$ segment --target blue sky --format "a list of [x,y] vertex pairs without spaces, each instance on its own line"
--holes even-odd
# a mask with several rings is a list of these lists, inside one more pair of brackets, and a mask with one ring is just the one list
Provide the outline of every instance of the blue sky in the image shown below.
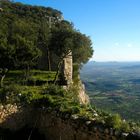
[[94,55],[92,59],[96,61],[140,61],[140,5],[140,0],[14,0],[16,1],[34,5],[40,5],[48,7],[48,6],[59,10],[62,12],[65,19],[73,22],[76,28],[77,29],[78,29],[83,33],[91,37],[93,44],[94,52],[95,50]]

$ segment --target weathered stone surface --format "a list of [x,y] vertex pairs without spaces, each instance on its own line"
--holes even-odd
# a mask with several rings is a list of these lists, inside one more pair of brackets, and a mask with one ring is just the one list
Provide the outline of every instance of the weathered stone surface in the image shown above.
[[63,79],[67,82],[67,86],[68,85],[72,84],[72,80],[73,68],[72,52],[70,50],[70,52],[63,60],[63,64],[62,68],[61,72],[62,70],[62,75]]
[[79,81],[78,88],[78,98],[81,104],[88,104],[89,102],[89,97],[86,93],[85,87],[84,84],[83,85],[81,81]]
[[13,130],[17,130],[25,126],[26,125],[30,125],[28,124],[33,125],[30,123],[32,123],[34,119],[33,115],[34,116],[32,109],[32,108],[21,107],[16,105],[17,104],[11,105],[12,104],[8,104],[6,105],[0,105],[0,127],[5,128],[7,128],[13,131]]

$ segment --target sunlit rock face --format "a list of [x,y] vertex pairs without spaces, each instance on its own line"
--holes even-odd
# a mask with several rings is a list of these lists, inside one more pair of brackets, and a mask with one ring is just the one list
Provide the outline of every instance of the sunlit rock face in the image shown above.
[[79,87],[78,97],[81,104],[87,104],[91,101],[89,101],[89,96],[86,94],[85,85],[81,83],[83,82],[79,81],[79,85],[78,89]]
[[72,53],[70,50],[70,53],[63,59],[63,63],[61,73],[62,71],[62,77],[66,82],[67,86],[68,85],[72,84],[72,80],[73,70],[73,64]]

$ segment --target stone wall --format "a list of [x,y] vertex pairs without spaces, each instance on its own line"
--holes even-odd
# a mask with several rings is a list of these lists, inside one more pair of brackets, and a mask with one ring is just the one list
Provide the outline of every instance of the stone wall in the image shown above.
[[70,52],[63,60],[62,70],[60,71],[62,71],[62,75],[63,79],[67,82],[67,86],[68,85],[72,84],[72,80],[73,68],[72,52]]

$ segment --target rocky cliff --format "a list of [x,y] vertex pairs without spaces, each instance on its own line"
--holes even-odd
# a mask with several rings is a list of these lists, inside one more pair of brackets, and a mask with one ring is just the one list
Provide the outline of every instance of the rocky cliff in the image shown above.
[[[45,136],[45,139],[50,140],[102,140],[136,140],[140,139],[138,135],[134,135],[127,133],[123,133],[112,128],[110,128],[102,124],[98,123],[96,123],[93,118],[93,120],[88,120],[83,118],[76,115],[72,115],[53,110],[52,109],[48,107],[48,108],[43,107],[41,108],[36,108],[29,106],[21,106],[8,104],[6,105],[0,105],[0,128],[3,129],[8,129],[13,132],[13,131],[17,131],[23,129],[21,128],[29,127],[33,131],[37,128],[41,134]],[[82,98],[83,100],[83,96],[82,94]]]
[[81,104],[85,104],[85,105],[90,103],[89,97],[86,93],[85,86],[81,81],[79,81],[78,86],[78,98]]
[[5,106],[1,105],[0,114],[1,112],[0,123],[0,127],[5,129],[9,129],[12,131],[16,131],[23,128],[23,127],[27,126],[31,128],[35,127],[45,136],[47,140],[93,140],[93,138],[96,140],[100,140],[104,139],[105,140],[109,140],[113,139],[114,140],[118,140],[118,136],[120,136],[119,134],[115,134],[114,130],[106,128],[105,128],[101,125],[92,124],[93,126],[91,127],[91,122],[85,121],[73,115],[74,116],[70,116],[67,114],[61,114],[60,112],[52,111],[46,108],[41,108],[39,109],[27,107],[18,107],[15,105],[11,105],[9,104]]

